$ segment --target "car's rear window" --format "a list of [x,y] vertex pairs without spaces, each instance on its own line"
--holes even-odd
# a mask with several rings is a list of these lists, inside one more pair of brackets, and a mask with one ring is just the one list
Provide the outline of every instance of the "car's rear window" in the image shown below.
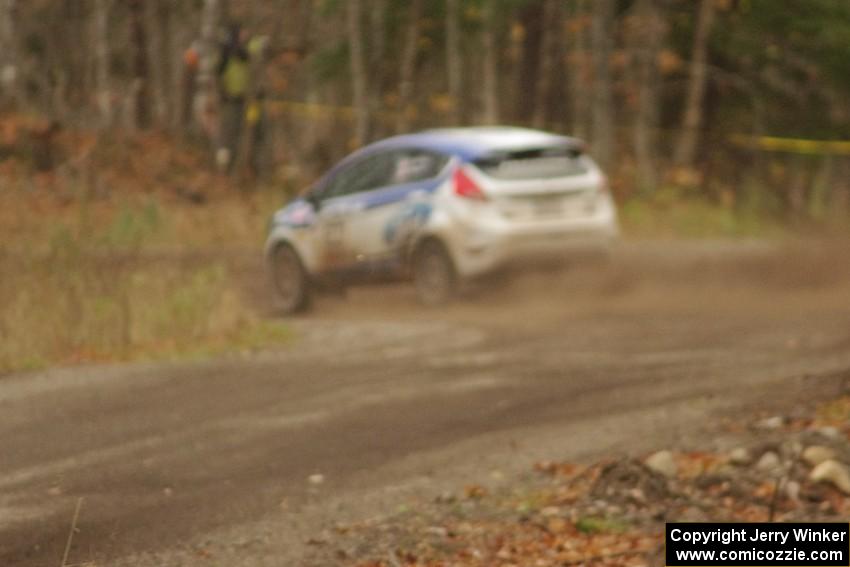
[[475,161],[475,165],[484,173],[496,179],[511,180],[544,179],[573,176],[585,174],[589,169],[587,159],[579,148],[559,146],[555,147],[526,149],[495,154]]

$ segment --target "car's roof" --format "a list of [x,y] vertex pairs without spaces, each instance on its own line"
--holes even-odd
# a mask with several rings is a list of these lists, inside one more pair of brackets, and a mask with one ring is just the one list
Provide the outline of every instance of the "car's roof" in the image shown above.
[[364,153],[384,149],[412,147],[432,150],[455,155],[467,161],[478,159],[496,152],[581,143],[576,139],[527,128],[499,126],[483,126],[481,127],[449,128],[428,130],[422,132],[391,137],[372,144],[363,149]]
[[526,128],[506,126],[481,126],[477,127],[466,127],[433,129],[415,133],[394,136],[372,143],[349,155],[330,169],[316,184],[321,185],[336,172],[350,163],[375,152],[390,149],[416,148],[454,155],[467,162],[489,157],[499,152],[565,145],[570,146],[579,146],[583,142],[574,138]]

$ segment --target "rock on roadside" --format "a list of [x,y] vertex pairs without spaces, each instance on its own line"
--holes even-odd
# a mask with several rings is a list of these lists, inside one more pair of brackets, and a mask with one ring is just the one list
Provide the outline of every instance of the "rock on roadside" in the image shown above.
[[772,416],[758,421],[755,425],[756,429],[771,431],[780,429],[784,425],[785,421],[782,416]]
[[728,455],[728,459],[731,464],[738,466],[744,466],[750,464],[752,461],[752,454],[747,448],[743,447],[739,447],[732,450]]
[[850,494],[850,474],[842,464],[834,460],[826,460],[815,467],[810,474],[809,479],[814,482],[823,482],[831,484],[845,494]]
[[774,472],[779,470],[781,466],[781,462],[778,456],[775,452],[769,451],[763,454],[756,464],[756,469],[766,472]]
[[667,450],[663,450],[655,453],[646,458],[644,464],[651,470],[669,478],[675,477],[678,471],[678,467],[671,452]]
[[826,461],[835,460],[837,454],[831,448],[824,446],[814,445],[806,448],[801,455],[803,460],[812,467],[816,467]]

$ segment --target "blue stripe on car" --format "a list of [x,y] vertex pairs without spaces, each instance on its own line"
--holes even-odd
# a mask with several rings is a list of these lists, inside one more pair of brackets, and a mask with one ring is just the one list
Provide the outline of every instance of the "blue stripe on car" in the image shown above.
[[432,193],[439,187],[444,178],[435,178],[429,180],[384,188],[358,194],[352,195],[351,198],[363,202],[366,209],[370,209],[395,203],[406,199],[410,194],[415,192]]

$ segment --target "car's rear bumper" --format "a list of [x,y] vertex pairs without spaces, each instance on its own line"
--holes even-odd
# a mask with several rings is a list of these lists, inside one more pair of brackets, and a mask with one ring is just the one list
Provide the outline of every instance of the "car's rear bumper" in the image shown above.
[[464,278],[475,277],[511,265],[525,263],[561,263],[577,256],[604,254],[608,251],[618,236],[618,226],[616,216],[612,207],[607,207],[591,217],[530,225],[512,225],[507,223],[458,227],[453,230],[448,245],[459,275]]

